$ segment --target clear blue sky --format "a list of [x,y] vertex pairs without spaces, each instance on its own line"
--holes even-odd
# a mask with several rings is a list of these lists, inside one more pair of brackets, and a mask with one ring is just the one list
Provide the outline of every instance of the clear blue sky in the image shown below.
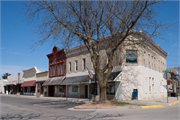
[[[33,43],[32,40],[35,40],[40,37],[38,35],[33,33],[35,29],[36,23],[32,24],[27,24],[27,21],[25,21],[25,17],[23,13],[23,9],[22,2],[14,1],[1,1],[1,31],[0,58],[1,56],[0,63],[0,76],[1,78],[2,74],[7,72],[11,74],[17,74],[18,72],[22,72],[23,69],[27,69],[34,66],[38,67],[39,69],[43,71],[48,70],[48,58],[45,56],[53,51],[52,50],[53,46],[52,45],[51,47],[49,43],[47,43],[42,46],[38,46],[33,53],[30,47]],[[164,35],[166,39],[166,41],[165,41],[158,39],[155,40],[156,43],[161,45],[161,48],[169,54],[167,58],[167,67],[170,68],[177,67],[180,65],[179,58],[179,49],[180,45],[179,38],[179,3],[180,2],[177,1],[173,2],[168,2],[165,4],[160,4],[159,6],[164,10],[160,12],[160,16],[158,19],[162,20],[163,23],[177,23],[174,27],[170,28],[175,31],[167,31]]]

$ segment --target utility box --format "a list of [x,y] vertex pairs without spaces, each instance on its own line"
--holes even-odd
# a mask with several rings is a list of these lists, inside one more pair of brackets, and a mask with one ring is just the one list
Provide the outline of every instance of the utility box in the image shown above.
[[133,89],[133,99],[137,99],[138,101],[138,89]]

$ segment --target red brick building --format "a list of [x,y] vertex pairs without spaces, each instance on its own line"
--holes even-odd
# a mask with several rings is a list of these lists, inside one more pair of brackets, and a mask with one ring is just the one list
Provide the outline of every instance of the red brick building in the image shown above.
[[66,73],[66,55],[64,49],[60,50],[59,49],[58,47],[54,46],[54,47],[51,54],[48,54],[47,56],[49,60],[49,79],[46,80],[43,85],[44,86],[44,90],[47,91],[47,96],[54,96],[58,97],[56,96],[65,97],[66,95],[66,86],[64,85],[60,85],[61,82],[65,79]]

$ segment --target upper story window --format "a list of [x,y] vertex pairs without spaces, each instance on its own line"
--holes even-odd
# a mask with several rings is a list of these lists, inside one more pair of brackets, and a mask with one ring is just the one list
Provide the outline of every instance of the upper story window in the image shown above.
[[160,60],[158,60],[159,66],[159,73],[160,71]]
[[156,64],[155,66],[156,62],[155,57],[154,58],[154,70],[156,70]]
[[84,57],[83,62],[83,70],[87,69],[86,68],[86,59]]
[[78,61],[76,59],[75,64],[75,71],[79,70],[78,69]]
[[51,75],[52,77],[53,66],[50,67],[51,71]]
[[137,51],[127,50],[126,53],[126,63],[134,64],[137,63]]
[[71,72],[71,62],[69,62],[69,72]]
[[152,57],[152,62],[151,60],[152,68],[153,70],[153,55]]
[[63,62],[61,65],[61,74],[63,74]]
[[55,75],[55,66],[54,64],[53,75]]
[[144,52],[144,66],[146,66],[146,52]]
[[60,75],[60,64],[58,64],[58,75]]
[[151,67],[150,64],[150,55],[149,53],[148,57],[149,69]]
[[[111,54],[110,53],[106,54],[108,55],[109,58]],[[108,57],[107,59],[107,64],[108,62]]]

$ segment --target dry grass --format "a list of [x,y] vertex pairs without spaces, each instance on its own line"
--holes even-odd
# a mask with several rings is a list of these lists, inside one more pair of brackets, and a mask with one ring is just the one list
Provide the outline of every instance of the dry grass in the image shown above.
[[124,102],[112,101],[105,100],[107,101],[102,101],[92,102],[78,106],[75,107],[78,108],[96,108],[109,107],[113,107],[128,106],[141,106],[137,104],[132,104]]

